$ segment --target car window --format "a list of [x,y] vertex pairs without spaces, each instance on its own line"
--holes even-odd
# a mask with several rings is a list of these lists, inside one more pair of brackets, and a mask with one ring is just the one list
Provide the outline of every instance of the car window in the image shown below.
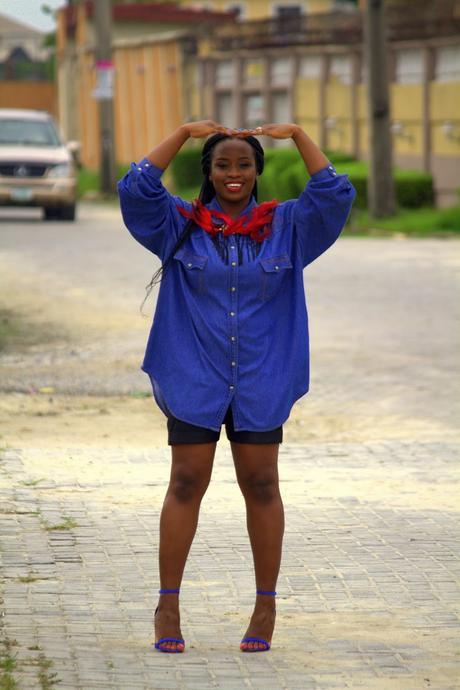
[[60,146],[60,141],[57,132],[51,121],[37,121],[26,119],[6,119],[0,118],[0,144],[32,146]]

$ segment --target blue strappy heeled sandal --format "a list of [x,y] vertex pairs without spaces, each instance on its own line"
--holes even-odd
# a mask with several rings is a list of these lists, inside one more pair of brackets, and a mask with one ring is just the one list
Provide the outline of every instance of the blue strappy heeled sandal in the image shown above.
[[[262,652],[270,650],[270,643],[263,638],[255,637],[251,637],[247,636],[249,637],[244,637],[241,641],[240,646],[241,651],[249,653],[258,652]],[[241,646],[242,645],[250,642],[257,642],[265,646],[262,648],[249,648],[243,649]],[[276,596],[276,591],[255,590],[258,595]]]
[[[156,649],[164,653],[183,653],[185,649],[185,645],[185,641],[180,638],[164,637],[154,643],[155,649]],[[172,649],[164,648],[160,646],[168,642],[174,642],[178,644],[184,645],[183,649]],[[179,593],[181,589],[160,589],[158,594],[166,594]],[[154,614],[156,614],[158,607],[157,607]]]

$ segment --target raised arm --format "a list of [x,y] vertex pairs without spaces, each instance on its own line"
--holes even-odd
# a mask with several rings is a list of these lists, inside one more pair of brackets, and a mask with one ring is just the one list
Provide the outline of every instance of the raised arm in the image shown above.
[[150,164],[164,170],[189,138],[204,138],[216,133],[227,133],[228,130],[223,126],[211,120],[205,120],[196,122],[183,124],[151,151],[147,157]]
[[217,132],[226,132],[224,127],[210,120],[183,124],[152,150],[150,154],[137,163],[133,163],[129,171],[118,183],[118,189],[122,214],[126,227],[137,241],[162,259],[168,256],[176,242],[178,233],[184,222],[177,209],[177,204],[186,206],[187,202],[171,195],[161,183],[161,174],[189,138],[201,138]]
[[263,135],[278,139],[292,139],[296,146],[310,176],[310,180],[298,199],[281,205],[284,209],[286,226],[291,228],[296,240],[303,266],[309,264],[333,244],[345,225],[356,193],[347,176],[338,174],[320,149],[297,124],[267,124],[252,130],[243,130],[236,136]]

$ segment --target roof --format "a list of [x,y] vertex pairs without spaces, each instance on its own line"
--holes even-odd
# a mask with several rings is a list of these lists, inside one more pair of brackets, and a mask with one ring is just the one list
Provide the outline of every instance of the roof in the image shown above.
[[47,33],[4,14],[0,14],[0,35],[8,35],[9,38],[15,37],[22,38],[33,38],[40,39]]
[[[187,7],[180,7],[173,3],[155,3],[148,4],[135,3],[124,5],[113,5],[112,10],[112,17],[115,22],[141,22],[185,24],[221,23],[235,20],[235,15],[231,12],[221,12],[195,9]],[[67,30],[75,28],[76,18],[76,5],[71,5],[62,8],[65,13]],[[92,19],[94,12],[94,1],[86,0],[85,5],[86,16]]]

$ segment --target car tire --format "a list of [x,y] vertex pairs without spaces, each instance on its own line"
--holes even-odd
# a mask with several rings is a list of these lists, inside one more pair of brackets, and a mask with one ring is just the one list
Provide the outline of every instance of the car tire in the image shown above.
[[60,216],[60,209],[57,207],[44,207],[43,210],[43,216],[44,220],[58,220]]
[[76,205],[74,202],[73,204],[69,204],[61,207],[60,212],[60,217],[62,220],[69,221],[74,221],[76,216]]

